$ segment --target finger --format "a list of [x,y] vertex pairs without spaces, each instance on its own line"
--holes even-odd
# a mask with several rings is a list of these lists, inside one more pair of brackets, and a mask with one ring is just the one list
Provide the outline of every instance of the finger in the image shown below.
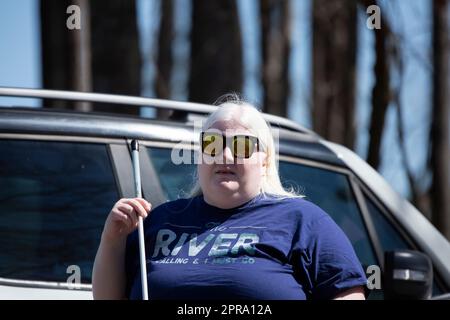
[[142,216],[143,218],[147,217],[148,213],[147,212],[144,208],[142,204],[138,201],[134,199],[128,199],[124,202],[126,203],[132,206],[133,206],[134,209],[138,216]]
[[131,205],[133,207],[133,211],[132,212],[133,216],[131,216],[137,220],[135,221],[139,221],[139,217],[145,218],[147,216],[147,212],[146,211],[141,204],[137,200],[133,199],[128,199],[127,204]]
[[117,209],[126,214],[127,214],[131,213],[134,209],[135,208],[131,205],[127,203],[120,203],[122,204],[118,205]]
[[142,198],[134,198],[130,200],[132,200],[136,201],[143,207],[144,211],[148,214],[150,211],[152,207],[150,203],[144,199]]
[[152,206],[148,201],[143,198],[133,198],[136,200],[143,206],[147,213],[151,210]]
[[129,219],[134,226],[138,221],[138,218],[134,208],[133,206],[126,203],[122,203],[120,207],[119,205],[119,210],[128,216]]
[[114,220],[122,222],[126,227],[131,228],[133,227],[133,223],[129,216],[121,211],[119,210],[118,210],[114,213],[117,213],[114,215],[115,219]]

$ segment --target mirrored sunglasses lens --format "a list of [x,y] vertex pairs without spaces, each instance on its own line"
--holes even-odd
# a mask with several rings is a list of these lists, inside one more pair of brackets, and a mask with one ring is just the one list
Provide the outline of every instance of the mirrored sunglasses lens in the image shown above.
[[205,133],[203,134],[202,145],[202,149],[203,153],[208,154],[206,155],[214,156],[220,152],[222,144],[222,138],[220,135],[216,134],[209,133]]
[[235,136],[233,139],[233,153],[235,157],[242,158],[250,158],[254,151],[254,141],[251,137],[247,136]]

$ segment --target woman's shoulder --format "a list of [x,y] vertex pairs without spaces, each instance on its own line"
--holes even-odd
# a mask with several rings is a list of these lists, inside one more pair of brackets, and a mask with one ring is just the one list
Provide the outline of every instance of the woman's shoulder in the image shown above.
[[160,204],[152,210],[155,213],[162,211],[180,212],[186,210],[192,205],[196,198],[194,197],[192,198],[181,198],[173,200],[167,200],[167,201]]

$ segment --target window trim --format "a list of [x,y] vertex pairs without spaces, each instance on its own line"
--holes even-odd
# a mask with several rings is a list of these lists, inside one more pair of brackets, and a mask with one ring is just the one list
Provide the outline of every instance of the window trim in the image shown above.
[[372,245],[378,258],[378,266],[383,273],[384,269],[384,255],[379,237],[369,211],[362,192],[357,183],[354,174],[350,172],[349,181],[354,193],[361,212],[362,217],[365,222],[367,230],[372,241]]
[[146,147],[167,148],[179,147],[181,149],[187,149],[197,151],[199,150],[199,146],[198,144],[183,142],[171,142],[155,141],[143,140],[139,140],[140,145],[142,145]]
[[117,188],[119,191],[119,198],[127,197],[131,197],[133,195],[129,192],[133,189],[133,182],[132,177],[133,173],[131,169],[132,164],[130,159],[128,155],[127,148],[124,143],[120,145],[118,144],[108,144],[107,147],[108,153],[110,157]]
[[63,141],[68,142],[78,142],[91,143],[106,144],[104,145],[111,144],[123,144],[125,140],[114,138],[93,137],[83,136],[60,135],[48,134],[34,134],[12,133],[0,133],[0,139],[5,139],[6,140],[10,139],[31,140],[54,141],[57,142]]
[[83,291],[92,291],[92,284],[76,284],[77,287],[75,287],[75,284],[65,282],[45,281],[23,280],[19,279],[9,278],[0,277],[0,285],[10,286],[17,287],[23,287],[39,289],[56,289],[60,290]]

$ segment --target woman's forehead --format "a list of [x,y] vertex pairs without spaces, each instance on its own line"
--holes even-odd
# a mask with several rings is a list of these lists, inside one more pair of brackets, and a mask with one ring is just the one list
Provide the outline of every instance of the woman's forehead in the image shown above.
[[240,133],[250,133],[252,132],[236,120],[234,119],[229,119],[227,120],[220,120],[216,121],[213,123],[211,125],[207,130],[218,130],[223,132]]

